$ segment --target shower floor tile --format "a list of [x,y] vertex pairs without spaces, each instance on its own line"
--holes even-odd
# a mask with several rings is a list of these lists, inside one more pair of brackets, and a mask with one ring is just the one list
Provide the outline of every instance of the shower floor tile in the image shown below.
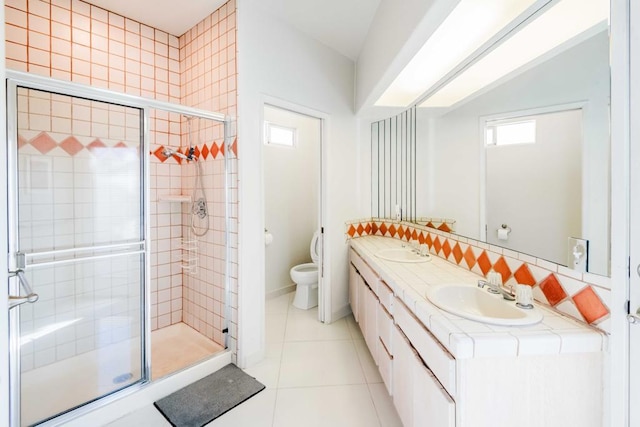
[[201,360],[225,349],[223,347],[215,343],[184,323],[178,323],[167,327],[153,331],[151,334],[152,379],[157,379],[169,374],[190,366]]

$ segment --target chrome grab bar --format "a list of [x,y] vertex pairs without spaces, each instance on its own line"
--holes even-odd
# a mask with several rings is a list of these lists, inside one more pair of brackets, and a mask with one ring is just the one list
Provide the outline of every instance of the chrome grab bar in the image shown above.
[[92,251],[92,252],[105,250],[124,249],[134,247],[143,248],[145,241],[138,241],[136,242],[132,242],[116,244],[97,246],[77,247],[66,249],[61,249],[48,251],[38,252],[24,253],[24,256],[28,258],[33,258],[51,256],[66,254],[71,254],[79,252],[83,252]]
[[[29,268],[51,266],[55,265],[109,258],[127,255],[141,254],[145,252],[145,241],[89,247],[83,247],[49,251],[28,253],[20,252],[15,254],[16,260],[15,265],[19,271]],[[99,252],[109,250],[119,250],[116,252],[99,254]],[[47,260],[35,261],[43,256]],[[61,259],[55,258],[65,255],[69,256]],[[81,254],[84,252],[91,252],[88,254]]]
[[38,294],[34,292],[26,277],[24,271],[19,270],[14,273],[18,278],[21,286],[27,294],[26,296],[15,296],[9,295],[9,309],[27,302],[32,303],[36,302],[39,298]]
[[59,260],[48,261],[44,262],[40,262],[26,265],[27,268],[45,267],[57,265],[73,263],[78,262],[88,261],[111,258],[129,255],[143,254],[146,250],[143,249],[135,251],[127,252],[122,252],[100,255],[86,256],[82,257],[70,258]]

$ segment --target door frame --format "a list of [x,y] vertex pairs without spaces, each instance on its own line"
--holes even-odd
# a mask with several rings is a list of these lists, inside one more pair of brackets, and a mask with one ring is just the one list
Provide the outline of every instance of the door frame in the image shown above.
[[[630,222],[631,194],[630,146],[632,126],[630,119],[632,114],[637,116],[638,112],[630,112],[632,99],[636,104],[640,99],[640,92],[630,86],[631,58],[640,59],[640,51],[637,46],[634,53],[630,52],[630,40],[632,36],[630,22],[638,23],[640,19],[638,11],[630,8],[631,0],[611,0],[611,150],[611,305],[610,331],[608,351],[604,356],[605,380],[604,394],[605,426],[629,426],[630,418],[630,397],[629,378],[630,370],[629,324],[626,318],[629,298],[631,266],[635,263],[631,260],[630,243],[633,223]],[[636,187],[636,193],[640,194],[640,187]],[[640,226],[637,221],[635,227]]]
[[[260,116],[260,131],[261,143],[259,144],[260,172],[262,186],[261,197],[261,228],[264,229],[265,196],[264,179],[264,137],[264,108],[268,106],[288,111],[292,113],[320,120],[320,164],[318,181],[319,185],[319,196],[318,223],[320,231],[321,253],[319,265],[318,300],[318,321],[323,322],[331,322],[331,290],[329,285],[330,270],[328,261],[331,250],[326,244],[327,240],[324,230],[326,214],[326,193],[327,189],[326,180],[327,173],[326,169],[327,161],[326,138],[328,127],[329,116],[325,113],[284,100],[263,94],[261,101]],[[263,249],[262,253],[263,261],[261,265],[265,266],[265,253]],[[262,272],[263,279],[260,283],[266,284],[263,267]],[[261,304],[265,304],[265,298],[262,298]]]

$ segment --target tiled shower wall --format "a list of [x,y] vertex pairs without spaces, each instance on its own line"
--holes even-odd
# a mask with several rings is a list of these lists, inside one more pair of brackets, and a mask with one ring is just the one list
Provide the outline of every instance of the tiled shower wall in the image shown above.
[[[235,2],[231,2],[204,20],[180,38],[78,0],[7,0],[5,4],[7,68],[110,89],[116,91],[235,115]],[[186,229],[182,225],[189,207],[174,203],[156,201],[158,195],[190,192],[190,188],[183,188],[183,176],[189,176],[188,165],[163,160],[151,155],[151,251],[152,328],[160,327],[181,321],[183,317],[182,307],[194,305],[183,301],[181,251],[179,242]],[[177,114],[153,110],[150,122],[152,152],[163,146],[178,147],[185,144],[185,121]],[[198,300],[200,315],[193,324],[217,326],[221,321],[213,316],[216,305],[207,300]],[[200,264],[210,266],[215,275],[224,274],[224,263],[212,255]],[[205,140],[221,144],[222,126],[210,126]],[[211,245],[225,245],[220,222],[212,218],[218,229],[218,233],[210,233]],[[237,295],[237,280],[233,279],[234,295]],[[201,294],[219,294],[204,289]],[[232,271],[237,279],[237,267],[235,263]],[[234,219],[232,233],[238,233]],[[235,338],[236,328],[232,327],[230,332]],[[234,189],[234,200],[237,205],[237,194]],[[234,155],[231,167],[236,168]],[[212,187],[211,182],[205,182],[205,186]]]
[[[192,120],[190,136],[183,121],[182,146],[195,145],[203,170],[203,181],[208,183],[205,190],[210,220],[210,231],[199,239],[198,274],[186,275],[184,280],[183,321],[218,343],[222,343],[221,327],[224,316],[225,235],[224,186],[225,156],[230,170],[230,189],[231,217],[230,232],[231,260],[230,277],[232,310],[229,327],[230,337],[229,347],[235,352],[237,332],[237,202],[237,144],[234,138],[228,151],[224,147],[224,129],[221,124],[208,120]],[[179,38],[180,54],[182,103],[200,109],[221,112],[235,118],[237,111],[236,72],[236,11],[235,0],[231,0]],[[189,195],[194,187],[196,165],[183,165],[183,192]],[[190,215],[187,211],[183,217],[183,236],[189,232]]]

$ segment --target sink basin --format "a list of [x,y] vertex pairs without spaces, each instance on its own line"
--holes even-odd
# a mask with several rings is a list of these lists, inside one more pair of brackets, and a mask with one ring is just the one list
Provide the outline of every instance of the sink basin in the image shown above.
[[540,322],[543,318],[542,312],[536,308],[530,309],[522,309],[517,307],[513,301],[504,300],[501,295],[490,294],[485,290],[469,284],[432,286],[425,295],[432,303],[441,309],[464,318],[495,325],[512,326],[532,325]]
[[403,263],[421,263],[426,262],[431,260],[430,255],[422,256],[413,252],[409,249],[405,248],[391,248],[379,251],[375,254],[377,257],[385,260]]

